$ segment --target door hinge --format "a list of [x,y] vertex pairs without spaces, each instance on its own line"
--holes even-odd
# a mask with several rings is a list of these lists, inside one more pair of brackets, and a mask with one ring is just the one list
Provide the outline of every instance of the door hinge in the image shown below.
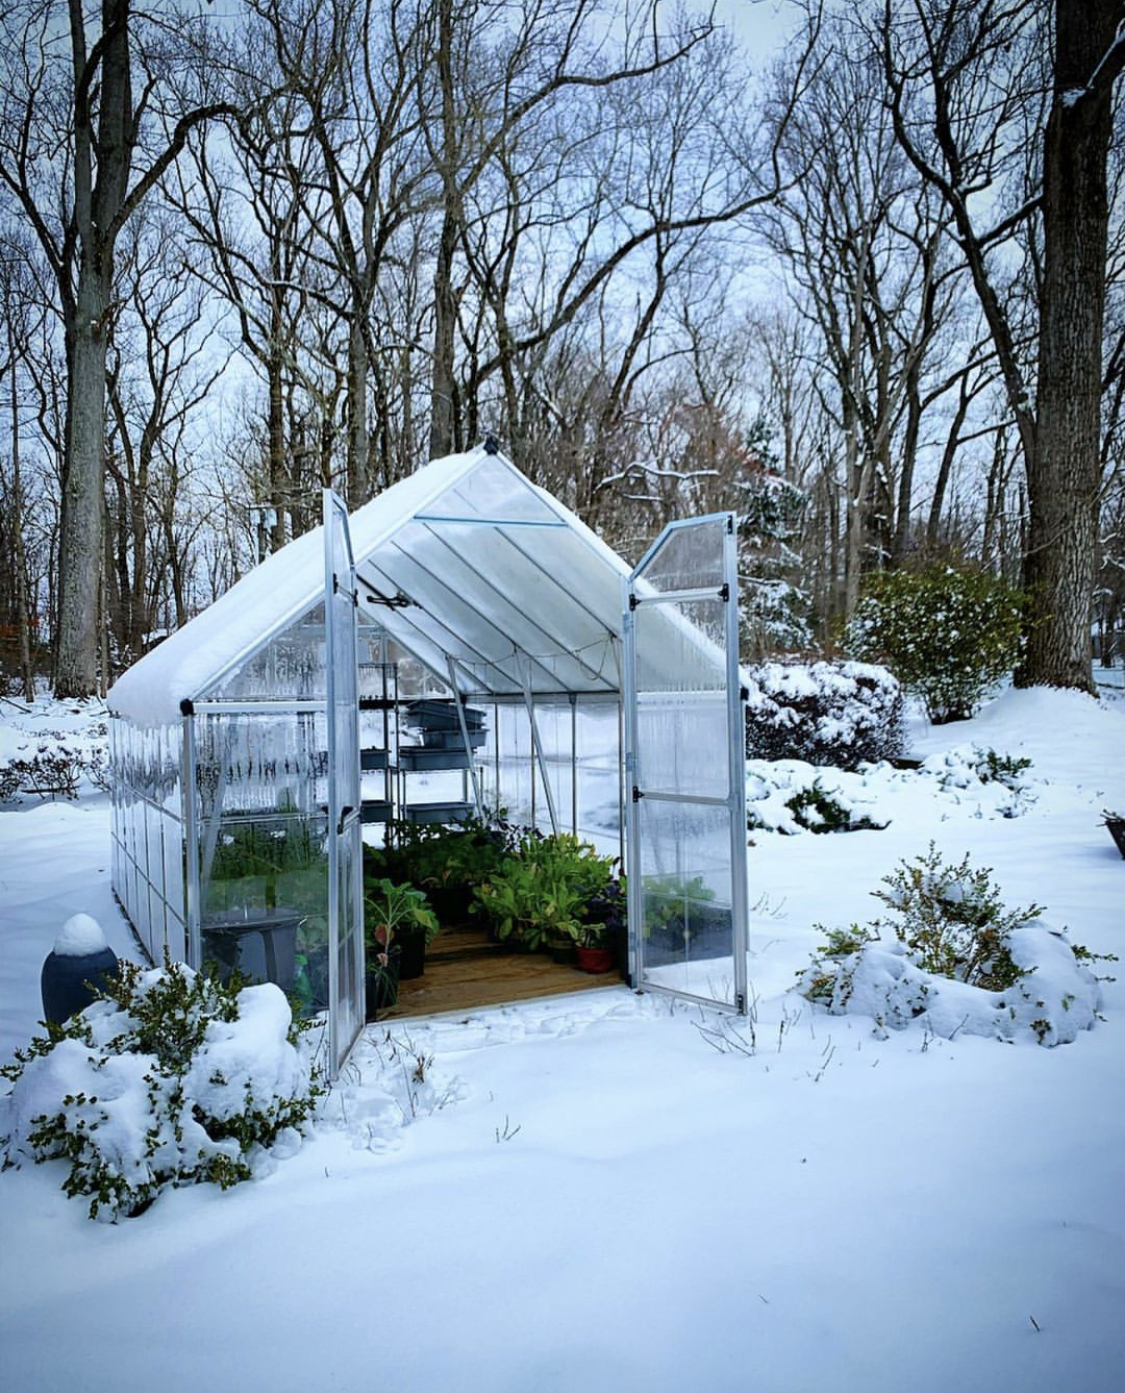
[[735,1001],[737,1012],[742,1015],[746,1014],[746,1005],[744,993],[736,993]]
[[636,785],[632,785],[632,801],[635,803],[640,801],[644,796],[643,792]]
[[724,602],[728,602],[730,599],[730,588],[729,583],[724,582],[719,591],[719,596]]
[[636,595],[630,591],[629,598],[629,607],[630,611],[635,611],[638,605],[638,601]]

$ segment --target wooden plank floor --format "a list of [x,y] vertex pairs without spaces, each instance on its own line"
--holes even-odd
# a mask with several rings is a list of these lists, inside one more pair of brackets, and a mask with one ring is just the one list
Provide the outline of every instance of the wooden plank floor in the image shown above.
[[514,952],[492,942],[482,929],[443,929],[427,948],[425,972],[420,977],[400,982],[397,1005],[380,1014],[379,1020],[457,1011],[621,984],[617,973],[588,974],[573,967],[554,963],[547,954]]

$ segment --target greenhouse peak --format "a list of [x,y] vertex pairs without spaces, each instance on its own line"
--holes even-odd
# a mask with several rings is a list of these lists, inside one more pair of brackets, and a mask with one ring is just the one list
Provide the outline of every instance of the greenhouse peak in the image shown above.
[[[622,583],[629,566],[567,507],[528,480],[504,455],[482,448],[432,461],[349,515],[360,620],[375,624],[437,675],[455,674],[459,690],[479,696],[614,695],[620,686],[615,644],[622,632]],[[109,711],[148,728],[173,723],[197,700],[230,695],[230,676],[324,603],[325,584],[323,527],[317,527],[274,552],[205,610],[137,662],[110,688]]]

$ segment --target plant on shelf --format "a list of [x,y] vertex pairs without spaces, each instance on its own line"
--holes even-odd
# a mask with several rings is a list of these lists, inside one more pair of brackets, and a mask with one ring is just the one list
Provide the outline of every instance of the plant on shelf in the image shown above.
[[518,829],[498,816],[488,819],[469,818],[456,827],[398,822],[388,824],[386,845],[378,848],[364,847],[364,870],[366,880],[385,876],[424,889],[441,923],[459,923],[468,917],[474,888],[498,869],[504,857],[513,853],[525,829]]

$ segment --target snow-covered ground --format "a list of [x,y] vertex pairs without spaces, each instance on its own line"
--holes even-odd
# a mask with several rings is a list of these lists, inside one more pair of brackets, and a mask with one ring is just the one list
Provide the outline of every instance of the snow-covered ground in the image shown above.
[[[922,772],[818,776],[887,829],[826,837],[755,829],[750,851],[753,1019],[740,1023],[624,989],[371,1030],[305,1146],[266,1178],[223,1193],[208,1185],[164,1194],[143,1217],[105,1226],[60,1192],[61,1162],[0,1175],[0,1386],[23,1393],[225,1389],[523,1393],[527,1390],[759,1390],[764,1393],[1110,1392],[1125,1378],[1125,980],[1103,984],[1103,1021],[1056,1049],[957,1034],[951,1042],[918,1025],[878,1039],[870,1018],[825,1015],[791,990],[827,927],[867,921],[884,909],[870,894],[898,862],[935,846],[949,858],[992,867],[1010,905],[1043,904],[1043,921],[1100,954],[1125,948],[1125,865],[1099,819],[1103,807],[1125,808],[1125,700],[1040,691],[1004,694],[972,722],[913,732]],[[39,1015],[38,970],[64,920],[80,910],[98,918],[118,954],[137,956],[110,894],[107,800],[89,786],[78,803],[36,803],[0,812],[0,1059],[27,1040]],[[1033,760],[1019,804],[963,775],[973,744]],[[34,731],[96,720],[96,712],[18,711],[0,701],[0,755]]]

